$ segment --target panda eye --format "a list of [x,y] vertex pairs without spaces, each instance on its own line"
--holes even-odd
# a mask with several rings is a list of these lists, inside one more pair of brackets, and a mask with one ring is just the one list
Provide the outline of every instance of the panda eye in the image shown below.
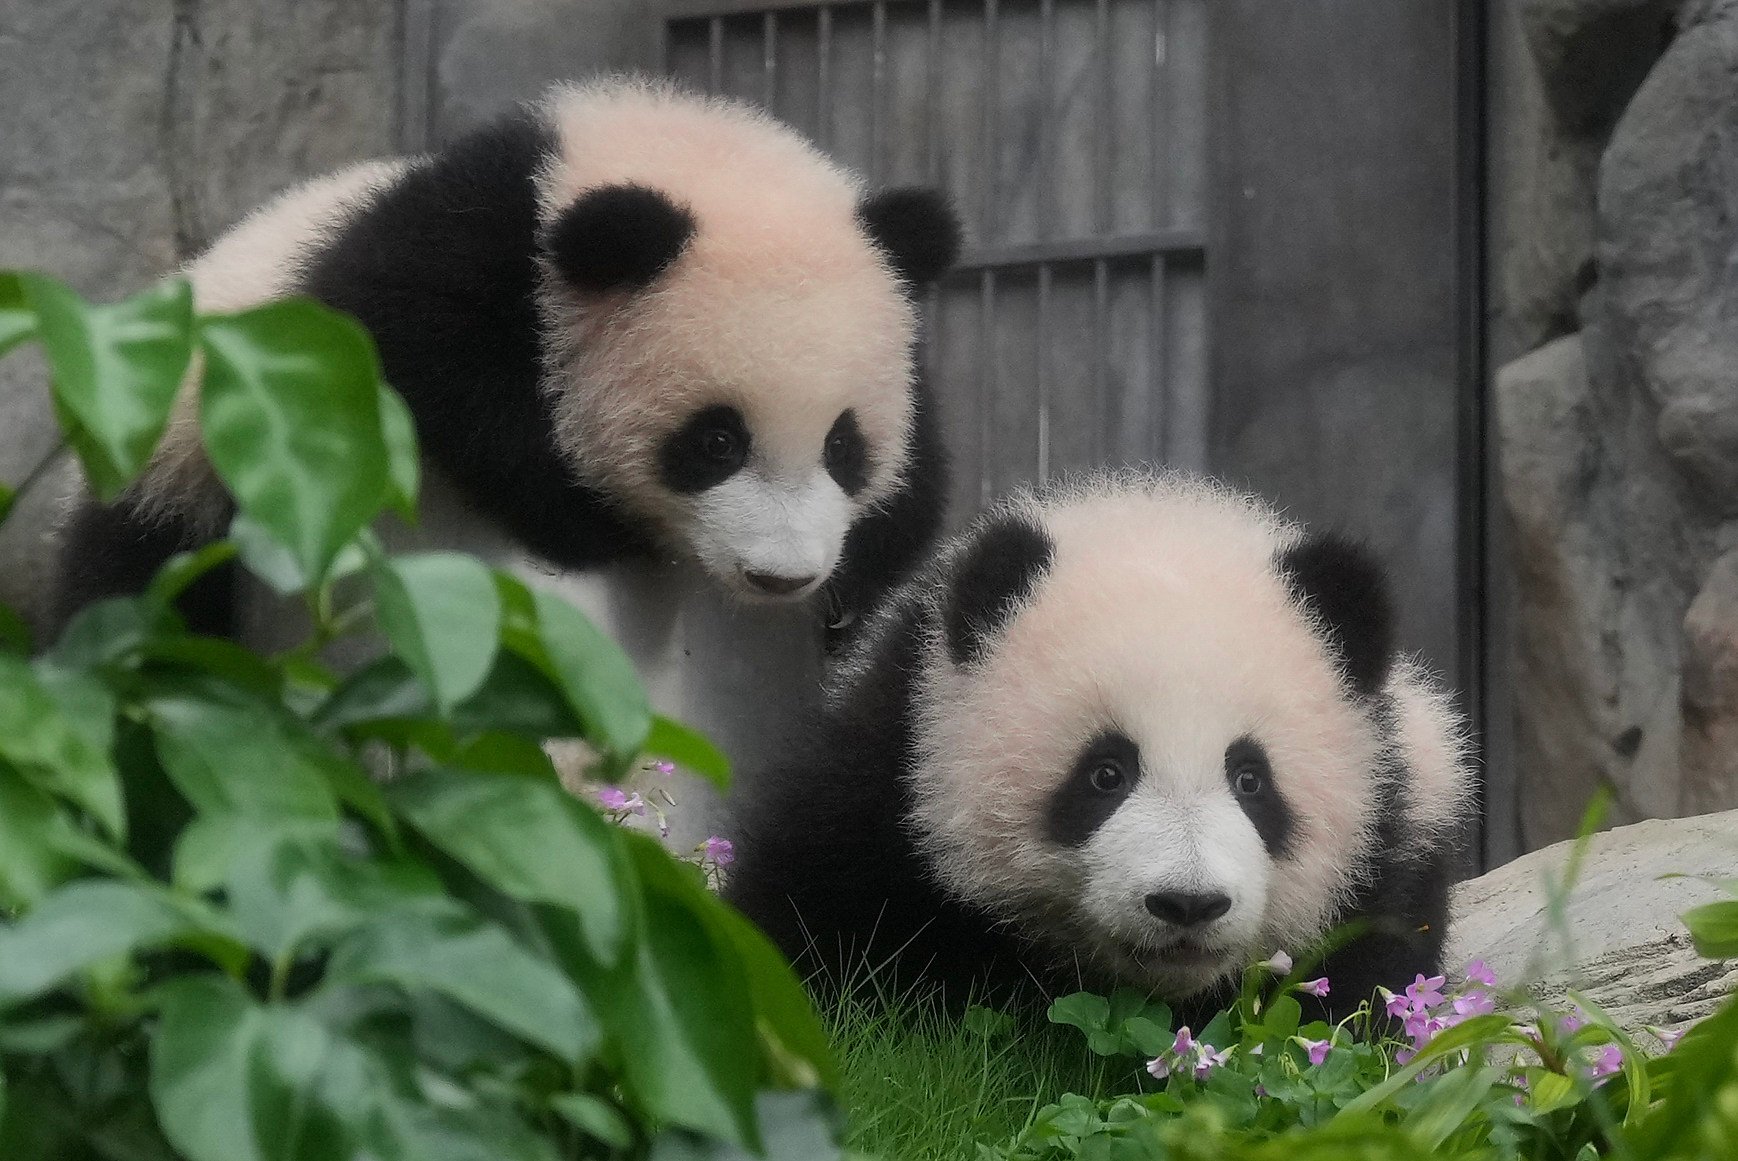
[[1113,793],[1122,789],[1126,781],[1126,777],[1121,765],[1113,760],[1104,760],[1095,765],[1089,773],[1089,780],[1094,789],[1103,793]]
[[1260,794],[1265,787],[1265,780],[1261,772],[1253,766],[1247,764],[1236,771],[1233,778],[1233,787],[1236,793],[1245,797],[1252,797]]
[[700,449],[708,459],[722,463],[735,459],[738,453],[739,442],[735,433],[731,430],[721,427],[713,427],[701,434]]
[[836,420],[823,442],[823,464],[828,473],[847,495],[855,495],[868,485],[869,465],[867,444],[851,410],[845,410]]

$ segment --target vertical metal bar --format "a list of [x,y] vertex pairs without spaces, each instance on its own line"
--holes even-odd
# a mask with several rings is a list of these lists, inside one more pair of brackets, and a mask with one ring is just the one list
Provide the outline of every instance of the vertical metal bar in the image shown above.
[[1109,0],[1097,0],[1096,9],[1097,55],[1098,68],[1093,140],[1095,195],[1095,225],[1099,233],[1109,235],[1113,226],[1113,182],[1111,145],[1114,115],[1112,79],[1114,65]]
[[778,66],[777,55],[778,27],[776,11],[768,10],[763,17],[763,105],[770,111],[775,110],[777,99],[777,72]]
[[886,76],[886,0],[875,0],[872,6],[871,27],[871,60],[870,139],[868,171],[871,185],[881,182],[884,169],[885,141],[886,134],[884,101]]
[[1054,121],[1059,103],[1055,98],[1054,39],[1054,0],[1039,0],[1039,107],[1038,184],[1035,233],[1038,239],[1046,240],[1055,236],[1052,218],[1055,198],[1053,194],[1055,135]]
[[1154,54],[1152,74],[1152,174],[1154,227],[1162,229],[1171,223],[1171,209],[1169,191],[1169,127],[1170,105],[1168,88],[1171,75],[1168,58],[1171,45],[1170,0],[1154,0]]
[[978,430],[979,507],[989,506],[993,495],[991,456],[994,443],[993,432],[996,397],[999,392],[999,369],[996,357],[995,313],[996,273],[993,268],[985,268],[980,275],[981,330],[979,351],[980,375]]
[[997,207],[997,173],[999,165],[998,122],[999,9],[997,0],[984,0],[983,74],[981,90],[982,100],[981,112],[982,128],[980,148],[983,160],[983,200],[980,239],[986,243],[1000,235]]
[[709,19],[709,92],[718,93],[723,89],[724,56],[724,19],[718,15]]
[[400,100],[397,133],[400,151],[407,153],[421,152],[431,147],[431,114],[433,99],[436,20],[433,0],[408,0],[401,9]]
[[1150,287],[1148,316],[1149,336],[1149,390],[1147,394],[1148,413],[1146,417],[1147,445],[1145,457],[1162,463],[1165,458],[1165,430],[1167,426],[1168,394],[1166,314],[1166,267],[1164,254],[1155,252],[1150,261]]
[[1050,353],[1050,318],[1051,264],[1041,261],[1038,266],[1036,335],[1037,356],[1037,402],[1038,412],[1037,477],[1040,485],[1047,483],[1049,478],[1051,444]]
[[817,139],[822,148],[830,148],[832,136],[832,101],[831,96],[832,74],[831,62],[832,48],[832,11],[830,6],[824,5],[819,8],[817,20]]
[[1109,274],[1107,261],[1100,257],[1093,262],[1093,352],[1092,387],[1096,404],[1092,451],[1094,462],[1102,462],[1108,457],[1109,425],[1113,413],[1109,397]]
[[927,179],[933,186],[940,183],[940,150],[938,126],[939,108],[941,98],[942,0],[930,0],[928,18],[928,50],[927,54],[928,84],[925,131],[926,135],[926,161]]

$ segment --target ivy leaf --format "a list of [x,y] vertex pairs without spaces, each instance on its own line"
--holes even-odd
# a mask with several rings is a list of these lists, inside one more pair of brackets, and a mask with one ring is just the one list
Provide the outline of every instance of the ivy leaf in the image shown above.
[[489,569],[473,557],[443,552],[400,557],[386,561],[374,570],[376,606],[381,626],[396,651],[423,682],[444,714],[479,688],[491,669],[499,642],[501,623],[500,598]]
[[440,993],[528,1043],[547,1049],[571,1068],[585,1064],[594,1054],[601,1039],[597,1023],[585,1000],[565,975],[512,940],[504,930],[454,906],[400,911],[357,930],[336,948],[327,966],[326,980],[392,984],[409,991],[427,990]]
[[590,954],[604,964],[620,963],[628,950],[634,877],[619,847],[619,833],[594,810],[572,796],[556,782],[437,768],[415,774],[388,786],[388,799],[419,833],[497,889],[522,902],[550,904],[572,910],[579,919]]
[[185,280],[170,280],[113,305],[91,305],[62,283],[37,274],[20,275],[24,296],[35,312],[37,332],[53,372],[53,392],[58,413],[70,421],[67,432],[100,499],[111,500],[144,468],[164,431],[192,357],[193,293]]
[[207,362],[200,407],[204,440],[210,460],[248,518],[289,551],[302,576],[314,582],[323,579],[340,551],[379,510],[387,493],[389,452],[381,429],[380,376],[372,341],[358,323],[306,299],[277,301],[239,314],[202,319],[201,336]]
[[62,796],[88,812],[111,836],[124,836],[125,820],[118,775],[105,749],[99,743],[113,709],[106,699],[94,705],[87,696],[91,687],[82,685],[83,694],[67,694],[82,724],[76,725],[24,659],[0,652],[0,754],[46,791]]

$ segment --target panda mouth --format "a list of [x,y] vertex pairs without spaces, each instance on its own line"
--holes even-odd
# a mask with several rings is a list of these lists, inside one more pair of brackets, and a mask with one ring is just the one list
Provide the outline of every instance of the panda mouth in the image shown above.
[[1144,969],[1151,970],[1195,972],[1220,967],[1228,961],[1229,953],[1224,949],[1186,938],[1160,946],[1124,944],[1124,954]]

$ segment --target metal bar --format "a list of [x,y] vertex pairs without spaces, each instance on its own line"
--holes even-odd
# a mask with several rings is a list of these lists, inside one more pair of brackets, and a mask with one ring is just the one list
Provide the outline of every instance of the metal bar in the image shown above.
[[941,99],[942,0],[929,0],[927,65],[928,73],[928,99],[925,113],[926,153],[926,165],[927,179],[932,186],[940,183],[940,149],[938,125],[938,111]]
[[1054,66],[1054,0],[1039,0],[1039,113],[1038,180],[1035,233],[1040,240],[1054,237],[1053,220],[1053,192],[1055,135],[1054,126],[1056,108]]
[[871,61],[870,136],[868,174],[872,185],[880,183],[883,176],[886,132],[884,107],[886,74],[886,5],[884,0],[876,0],[872,7],[871,28]]
[[402,8],[400,67],[400,100],[397,133],[400,151],[408,153],[420,152],[431,147],[431,115],[433,99],[436,18],[433,0],[409,0]]
[[723,86],[724,54],[724,21],[722,17],[713,17],[709,22],[709,81],[708,92],[719,93]]
[[832,37],[832,8],[824,4],[818,11],[817,22],[817,102],[816,135],[817,141],[823,149],[830,148],[832,136],[831,63]]
[[1051,269],[1049,263],[1041,263],[1038,268],[1036,337],[1037,355],[1036,369],[1038,418],[1037,476],[1040,486],[1048,482],[1050,463],[1050,426],[1051,422],[1049,316],[1051,281]]
[[1164,442],[1168,405],[1168,393],[1165,278],[1166,274],[1166,260],[1164,254],[1154,254],[1150,259],[1149,336],[1149,355],[1150,385],[1147,394],[1148,405],[1146,458],[1163,462],[1165,454]]
[[964,253],[956,269],[962,271],[1036,264],[1042,262],[1059,263],[1100,260],[1136,260],[1155,255],[1199,256],[1204,249],[1201,231],[1190,226],[1142,233],[1103,237],[977,247]]
[[978,408],[979,428],[979,508],[988,506],[994,494],[990,468],[996,396],[999,392],[999,370],[994,353],[996,349],[994,309],[996,280],[996,270],[986,269],[980,273],[981,328],[979,356],[980,372]]
[[999,96],[996,83],[999,59],[999,10],[997,0],[984,0],[983,73],[981,92],[981,145],[983,159],[983,201],[979,236],[986,240],[998,234],[998,218],[996,201],[999,154],[997,133]]
[[769,111],[775,109],[777,98],[777,62],[778,20],[777,13],[769,10],[763,15],[763,104]]
[[1092,387],[1096,404],[1096,422],[1093,428],[1092,456],[1095,462],[1103,462],[1107,457],[1108,433],[1107,428],[1111,414],[1109,403],[1109,272],[1107,260],[1101,258],[1093,260],[1093,350]]
[[[877,0],[665,0],[659,7],[665,20],[684,20],[749,15],[760,15],[768,11],[812,10],[824,6],[842,7],[865,6]],[[903,0],[884,0],[888,2],[899,3]]]
[[1163,227],[1172,221],[1168,182],[1169,118],[1168,84],[1171,73],[1168,63],[1170,43],[1170,0],[1154,0],[1154,66],[1152,72],[1152,179],[1154,224]]
[[1111,143],[1114,115],[1112,76],[1114,67],[1110,17],[1109,0],[1096,0],[1097,57],[1098,61],[1096,107],[1093,140],[1095,195],[1095,225],[1099,233],[1108,234],[1113,227],[1113,188]]

